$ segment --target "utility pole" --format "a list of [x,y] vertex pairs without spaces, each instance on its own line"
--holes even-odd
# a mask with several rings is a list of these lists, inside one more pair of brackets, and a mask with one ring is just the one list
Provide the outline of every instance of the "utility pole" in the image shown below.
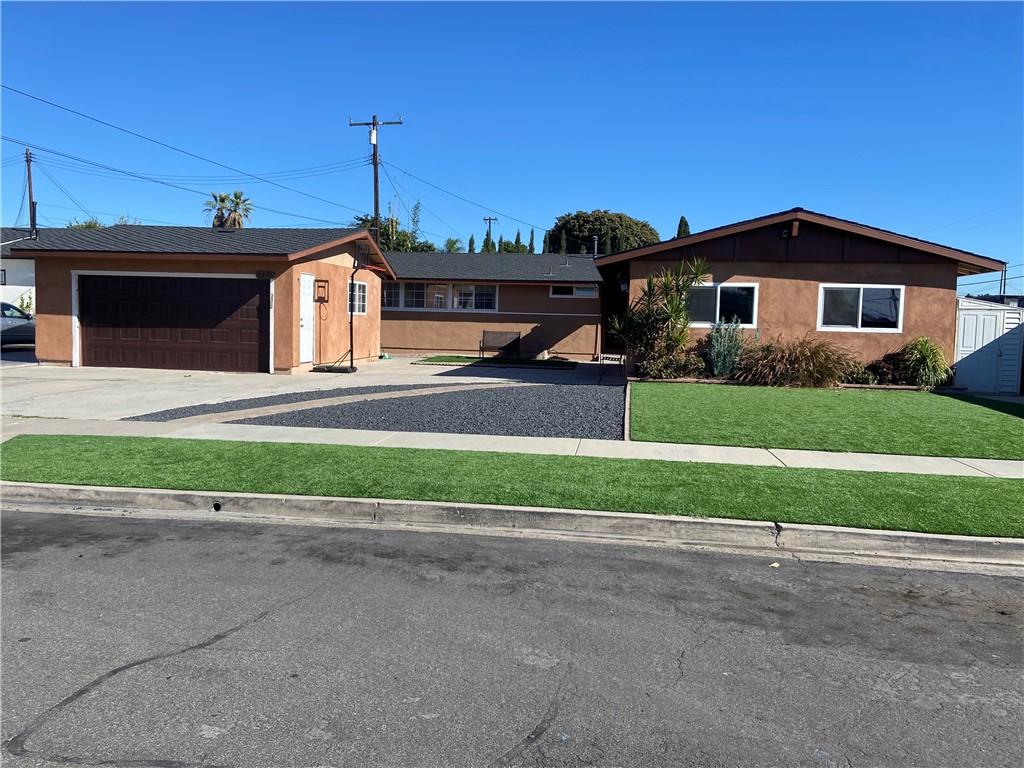
[[384,125],[400,125],[404,123],[401,117],[396,121],[379,122],[377,115],[373,115],[371,122],[354,122],[349,118],[349,127],[370,127],[369,139],[373,149],[372,159],[374,178],[374,227],[373,238],[379,248],[380,242],[380,218],[379,195],[379,157],[377,133],[378,127]]
[[491,234],[491,227],[492,223],[497,223],[498,219],[495,217],[484,217],[483,221],[484,220],[487,225],[487,241],[493,248],[493,240]]
[[26,159],[27,181],[27,190],[29,205],[30,227],[30,237],[35,239],[37,231],[36,212],[36,206],[33,195],[31,164],[31,153],[29,149],[25,150]]

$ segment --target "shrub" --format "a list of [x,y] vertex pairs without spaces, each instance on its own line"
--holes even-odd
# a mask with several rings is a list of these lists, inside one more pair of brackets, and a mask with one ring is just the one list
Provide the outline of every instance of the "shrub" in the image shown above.
[[741,333],[739,318],[735,315],[730,322],[720,321],[713,324],[708,337],[709,345],[705,357],[709,373],[713,376],[728,377],[734,372],[739,362],[744,345]]
[[904,380],[900,361],[895,353],[888,353],[881,358],[872,362],[865,366],[865,370],[876,378],[876,383],[883,385],[901,385],[906,383]]
[[742,355],[734,378],[746,384],[768,386],[829,388],[837,386],[848,375],[856,371],[861,365],[851,354],[830,341],[810,338],[793,341],[783,341],[778,338],[772,342],[754,344],[746,348]]
[[852,384],[873,385],[878,383],[878,377],[866,366],[861,366],[856,369],[848,373],[844,378],[844,383]]
[[921,336],[906,344],[896,353],[903,378],[909,383],[917,386],[922,389],[930,389],[946,383],[951,378],[951,370],[940,347],[928,337]]

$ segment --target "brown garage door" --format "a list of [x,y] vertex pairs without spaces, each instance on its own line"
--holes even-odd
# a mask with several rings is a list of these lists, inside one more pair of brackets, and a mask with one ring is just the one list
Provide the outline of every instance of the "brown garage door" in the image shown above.
[[270,289],[268,281],[252,279],[83,275],[79,279],[79,310],[82,329],[82,364],[88,366],[157,368],[195,370],[268,372],[269,368]]

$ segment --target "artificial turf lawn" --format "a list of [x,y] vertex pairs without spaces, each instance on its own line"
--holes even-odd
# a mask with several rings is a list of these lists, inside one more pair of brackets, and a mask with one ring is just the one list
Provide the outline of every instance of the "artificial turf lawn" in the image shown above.
[[389,448],[124,437],[18,436],[4,443],[0,477],[6,481],[238,492],[444,501],[699,516],[971,535],[1024,537],[1023,480],[779,468],[584,457]]
[[443,363],[465,365],[474,365],[480,367],[542,367],[572,369],[576,367],[575,361],[547,359],[530,359],[487,357],[475,357],[455,355],[437,355],[417,361],[419,363]]
[[631,385],[631,438],[642,441],[932,456],[1003,459],[1024,459],[1024,406],[964,396],[948,396],[916,391],[842,389],[832,390],[661,383],[638,383]]

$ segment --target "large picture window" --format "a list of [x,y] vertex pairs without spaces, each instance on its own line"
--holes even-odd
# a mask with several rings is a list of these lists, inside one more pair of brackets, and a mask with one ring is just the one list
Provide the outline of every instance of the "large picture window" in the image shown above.
[[382,307],[389,309],[452,311],[496,311],[498,307],[498,285],[491,284],[403,283],[397,282],[383,283],[382,294]]
[[818,331],[831,331],[900,332],[902,328],[904,286],[886,285],[821,284],[819,294]]
[[687,305],[690,316],[691,324],[697,327],[707,327],[719,321],[732,322],[735,317],[743,327],[756,327],[757,301],[758,286],[754,284],[743,284],[725,283],[712,285],[697,286],[690,289]]

